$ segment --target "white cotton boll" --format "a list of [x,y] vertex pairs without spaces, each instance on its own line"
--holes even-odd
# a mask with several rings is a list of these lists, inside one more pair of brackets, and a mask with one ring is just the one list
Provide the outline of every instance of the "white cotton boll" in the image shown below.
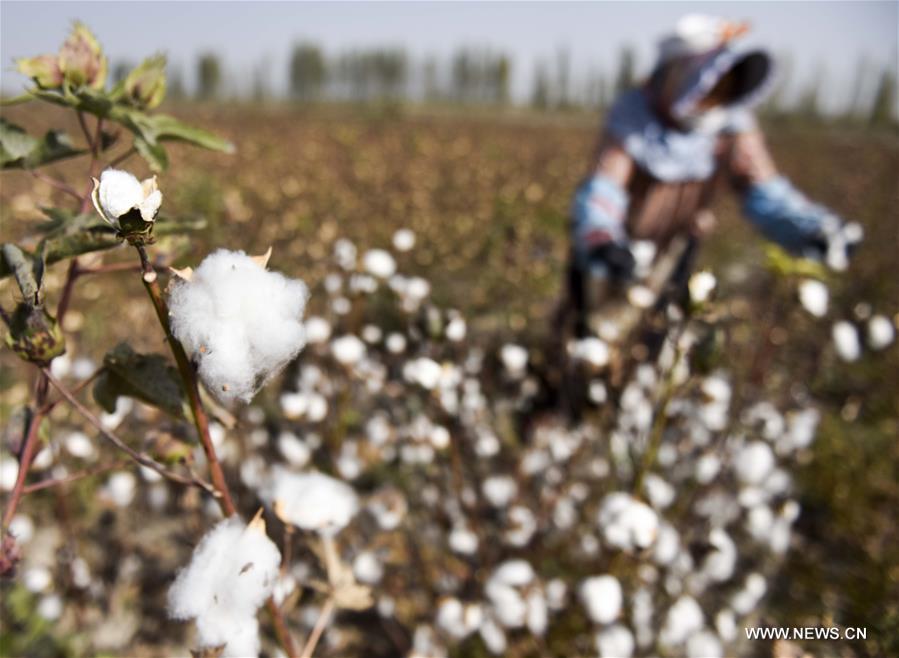
[[50,368],[51,374],[58,379],[62,379],[66,377],[70,374],[72,367],[72,361],[68,354],[64,354],[55,358],[51,361]]
[[720,459],[715,454],[709,453],[703,455],[696,461],[694,475],[697,481],[701,484],[708,484],[718,475],[721,465]]
[[428,438],[434,448],[438,450],[446,449],[450,444],[451,440],[451,436],[447,428],[440,426],[435,426],[430,433]]
[[514,344],[505,344],[500,351],[500,357],[504,366],[509,373],[514,376],[520,376],[524,373],[528,360],[528,352],[524,347]]
[[287,462],[296,467],[302,467],[307,464],[311,456],[311,450],[301,439],[294,434],[289,432],[282,432],[278,437],[278,450]]
[[456,553],[463,555],[472,555],[477,551],[479,543],[477,535],[469,528],[463,525],[455,525],[449,534],[448,539],[448,543],[451,550]]
[[349,523],[358,511],[359,501],[355,491],[346,483],[318,472],[293,473],[277,465],[273,470],[270,489],[265,492],[266,499],[273,502],[276,514],[284,521],[307,530],[314,530],[327,535],[335,534]]
[[201,379],[215,396],[225,403],[238,399],[248,402],[260,387],[291,361],[305,345],[305,329],[302,318],[309,292],[304,283],[267,270],[244,252],[218,250],[204,259],[188,280],[176,280],[169,301],[172,330],[198,368]]
[[527,610],[525,625],[532,634],[536,636],[544,636],[548,625],[548,610],[546,598],[543,592],[539,589],[533,589],[528,592],[526,599]]
[[729,580],[734,574],[738,555],[736,546],[728,534],[722,528],[716,528],[710,531],[709,542],[713,548],[706,557],[703,563],[702,572],[714,582],[723,582]]
[[773,452],[768,444],[760,441],[753,441],[742,447],[734,457],[734,469],[739,480],[743,483],[749,485],[760,485],[775,467],[775,458]]
[[334,256],[338,266],[345,270],[351,270],[355,268],[357,253],[357,248],[349,239],[341,238],[334,243]]
[[345,297],[337,297],[331,303],[331,310],[337,315],[345,315],[349,313],[352,308],[350,300]]
[[556,611],[564,609],[566,605],[567,601],[568,588],[565,582],[559,578],[554,578],[547,583],[546,590],[547,603],[550,609]]
[[380,529],[387,531],[395,530],[403,522],[408,510],[407,500],[399,490],[391,488],[385,488],[376,493],[367,503],[367,509],[374,517]]
[[638,278],[643,278],[648,275],[657,250],[655,243],[648,240],[631,241],[630,248],[635,261],[635,273]]
[[[113,169],[106,169],[101,174],[97,196],[101,210],[106,217],[111,220],[118,219],[132,209],[141,205],[145,197],[144,191],[139,180],[132,174],[125,171]],[[145,217],[143,221],[148,221]]]
[[73,377],[80,380],[90,377],[95,371],[97,367],[92,359],[85,357],[78,357],[73,363],[71,373]]
[[666,522],[660,524],[656,541],[653,548],[653,560],[659,565],[664,566],[672,564],[680,552],[680,536],[676,529]]
[[460,317],[453,317],[448,323],[445,330],[445,334],[448,340],[455,342],[459,342],[465,339],[467,331],[467,327],[464,319]]
[[753,572],[747,576],[742,589],[733,595],[730,602],[730,606],[739,616],[745,616],[755,609],[757,605],[768,589],[765,579],[759,573]]
[[659,476],[655,474],[648,474],[644,481],[644,489],[652,505],[658,509],[664,509],[671,505],[675,497],[675,491],[674,487]]
[[48,589],[52,582],[52,576],[50,572],[47,568],[40,566],[27,569],[22,576],[22,582],[26,589],[33,593],[39,593]]
[[428,390],[432,390],[437,387],[442,375],[442,368],[440,364],[433,360],[426,357],[422,357],[408,361],[404,366],[403,371],[403,375],[406,380],[411,383],[417,384]]
[[682,644],[693,634],[702,629],[704,621],[702,610],[696,601],[691,596],[683,595],[669,609],[659,636],[660,643],[664,646],[673,647]]
[[21,513],[17,513],[11,520],[8,528],[9,532],[15,537],[17,544],[22,545],[28,543],[34,534],[34,523],[30,517]]
[[519,547],[524,546],[530,541],[537,529],[537,521],[531,510],[523,506],[519,505],[511,508],[508,512],[509,523],[511,527],[504,532],[504,539],[510,545]]
[[589,337],[576,341],[570,348],[570,353],[573,358],[584,362],[590,366],[597,369],[604,367],[608,364],[610,357],[610,351],[608,345],[600,339],[595,337]]
[[487,649],[494,655],[501,655],[505,654],[507,647],[507,639],[504,631],[493,617],[489,616],[484,619],[479,629],[479,633]]
[[301,392],[289,392],[282,394],[279,398],[279,404],[285,417],[289,419],[297,419],[301,417],[305,414],[308,407],[309,396]]
[[366,350],[364,342],[357,337],[351,334],[347,334],[332,340],[331,347],[332,354],[337,362],[345,366],[351,366],[359,362],[365,354]]
[[414,247],[416,240],[415,232],[407,228],[401,228],[394,233],[392,239],[392,243],[395,249],[400,252],[405,252],[409,251]]
[[650,308],[656,301],[656,295],[652,290],[645,286],[641,285],[632,285],[627,292],[627,298],[629,303],[636,308],[645,309]]
[[463,621],[463,604],[457,598],[452,597],[442,599],[438,605],[435,618],[435,625],[457,641],[463,639],[468,633]]
[[364,326],[361,333],[362,339],[369,344],[376,344],[380,342],[383,336],[383,331],[376,325],[369,324]]
[[763,504],[759,504],[751,507],[748,513],[746,523],[746,527],[751,536],[758,541],[764,541],[770,534],[774,524],[774,514],[768,506]]
[[514,559],[503,562],[493,573],[490,580],[511,587],[523,587],[528,585],[535,579],[536,575],[532,566],[524,560],[520,559]]
[[615,620],[620,614],[623,600],[622,590],[619,582],[614,576],[608,575],[588,577],[581,583],[578,592],[581,601],[585,608],[590,619],[594,622],[600,624],[608,624]]
[[388,251],[381,249],[373,249],[366,252],[363,257],[363,266],[366,271],[375,276],[382,279],[387,279],[395,273],[396,269],[396,262]]
[[650,507],[626,493],[616,492],[608,495],[603,499],[598,516],[598,524],[605,541],[609,546],[627,551],[647,548],[655,541],[659,523],[658,516]]
[[821,281],[810,279],[804,279],[799,285],[798,291],[800,303],[811,314],[816,317],[822,317],[826,315],[829,303],[829,291],[826,285]]
[[308,398],[308,407],[306,413],[308,420],[313,423],[321,422],[327,416],[328,410],[328,403],[326,398],[317,393],[313,393]]
[[382,579],[384,572],[383,566],[373,551],[363,551],[357,555],[353,562],[353,572],[357,580],[362,583],[373,585],[378,583]]
[[206,534],[194,551],[189,565],[180,571],[168,594],[168,607],[170,616],[177,619],[196,619],[200,647],[211,647],[226,644],[224,656],[246,656],[257,655],[259,651],[258,627],[255,616],[257,610],[271,594],[277,578],[281,555],[276,545],[267,538],[263,527],[256,522],[247,527],[237,516],[222,521]]
[[14,487],[18,477],[19,467],[18,463],[15,458],[7,454],[2,454],[0,457],[0,489],[7,491],[11,491]]
[[85,589],[89,587],[92,581],[90,570],[86,561],[82,557],[77,557],[71,562],[72,581],[75,586],[81,589]]
[[858,333],[854,325],[846,321],[839,321],[833,325],[832,332],[832,338],[838,355],[842,360],[850,362],[857,360],[861,354],[861,346]]
[[136,491],[137,482],[136,478],[132,473],[123,471],[113,474],[107,481],[103,489],[103,493],[112,503],[121,508],[127,507],[133,501]]
[[492,506],[498,508],[506,507],[517,496],[518,490],[518,486],[514,479],[510,476],[494,475],[485,479],[482,484],[482,491],[485,497]]
[[36,611],[38,615],[48,621],[55,621],[62,615],[63,609],[63,602],[60,596],[55,594],[51,594],[42,598],[38,604]]
[[63,441],[66,451],[74,457],[86,460],[91,460],[96,457],[96,451],[93,443],[89,437],[83,433],[78,431],[70,433]]
[[385,344],[389,352],[393,354],[398,354],[405,351],[407,342],[405,337],[401,334],[394,332],[388,335]]
[[325,342],[330,338],[332,329],[330,323],[325,319],[319,316],[310,316],[304,324],[308,344],[320,344]]
[[888,318],[881,315],[876,315],[871,317],[867,324],[867,338],[869,347],[874,350],[882,350],[889,346],[895,339],[895,328]]
[[630,658],[633,654],[635,646],[634,636],[628,628],[621,624],[615,624],[602,630],[596,634],[595,639],[596,647],[599,654],[600,658]]
[[591,402],[595,404],[601,404],[607,401],[608,395],[605,383],[599,380],[595,380],[590,382],[588,390],[588,396]]
[[715,276],[711,273],[707,271],[701,271],[693,274],[688,281],[688,287],[691,301],[698,304],[708,301],[717,284]]
[[723,658],[723,648],[720,640],[715,634],[709,631],[700,631],[691,635],[687,641],[686,654],[687,658]]

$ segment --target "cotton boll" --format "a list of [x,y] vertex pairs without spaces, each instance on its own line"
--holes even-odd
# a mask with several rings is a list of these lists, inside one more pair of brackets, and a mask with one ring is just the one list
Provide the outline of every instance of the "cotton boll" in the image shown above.
[[644,481],[644,488],[651,503],[656,509],[664,509],[671,505],[675,497],[675,492],[674,487],[659,476],[655,474],[648,474]]
[[693,274],[688,281],[689,292],[691,301],[698,304],[704,303],[709,299],[717,284],[715,276],[711,273],[707,271],[701,271]]
[[798,289],[800,302],[805,309],[811,314],[816,317],[822,317],[826,315],[828,309],[829,293],[827,286],[820,281],[809,279],[804,279],[800,284]]
[[366,252],[363,257],[363,266],[366,271],[375,276],[382,279],[387,279],[395,273],[396,269],[396,262],[392,256],[387,251],[380,249],[373,249]]
[[442,371],[442,367],[434,360],[425,357],[421,357],[416,359],[408,361],[403,368],[403,375],[406,380],[411,383],[417,384],[428,390],[432,390],[437,387],[441,377]]
[[351,334],[347,334],[333,340],[331,344],[331,351],[336,361],[342,365],[349,366],[356,364],[364,357],[366,349],[364,342],[357,337]]
[[723,658],[723,649],[719,639],[715,634],[708,631],[700,631],[691,635],[687,641],[686,654],[688,658]]
[[558,611],[565,608],[568,591],[568,588],[565,582],[559,578],[554,578],[547,583],[546,588],[547,603],[551,610]]
[[691,596],[683,595],[669,609],[659,636],[659,640],[663,646],[672,647],[682,644],[693,634],[703,628],[703,614],[699,605]]
[[188,280],[176,280],[169,301],[172,331],[197,366],[200,377],[213,394],[225,403],[238,399],[248,402],[261,385],[277,374],[305,346],[305,329],[302,318],[308,294],[304,283],[267,270],[246,253],[218,250],[204,259]]
[[511,527],[505,531],[504,538],[507,543],[513,546],[521,547],[526,545],[533,536],[537,529],[537,520],[529,508],[518,505],[511,508],[508,512],[509,522]]
[[728,534],[722,528],[715,528],[710,532],[709,542],[713,549],[705,558],[702,568],[702,573],[715,582],[724,582],[730,579],[734,573],[738,555],[736,546]]
[[66,450],[74,457],[86,460],[93,460],[96,456],[96,451],[93,443],[88,436],[81,432],[72,432],[63,440]]
[[675,528],[666,521],[660,524],[656,541],[653,548],[653,560],[658,564],[662,566],[670,565],[676,559],[680,552],[680,538],[679,534]]
[[630,658],[633,654],[635,646],[634,636],[628,628],[621,624],[614,624],[597,633],[595,637],[595,642],[600,658]]
[[357,580],[361,583],[375,585],[383,578],[384,569],[374,552],[368,551],[363,551],[357,555],[353,562],[353,572]]
[[715,627],[718,634],[725,642],[731,642],[737,638],[737,625],[735,616],[732,610],[725,608],[718,613],[715,618]]
[[279,402],[282,412],[287,419],[299,419],[305,414],[308,407],[309,396],[305,393],[299,392],[295,393],[290,392],[282,394],[279,398]]
[[270,488],[264,492],[265,499],[273,502],[276,514],[284,521],[307,530],[314,530],[326,535],[334,535],[349,523],[358,510],[359,504],[357,495],[350,486],[339,480],[314,471],[298,474],[276,466],[272,474]]
[[19,467],[18,462],[11,455],[3,454],[0,457],[0,489],[7,491],[11,491],[14,487],[18,477]]
[[734,469],[739,480],[743,483],[749,485],[756,485],[762,483],[775,467],[775,457],[769,445],[760,441],[756,441],[746,444],[734,457]]
[[219,523],[205,536],[195,550],[188,566],[179,573],[168,594],[169,615],[177,619],[196,619],[200,647],[212,647],[226,644],[224,655],[233,656],[257,655],[259,651],[258,626],[255,616],[257,610],[271,594],[277,578],[281,555],[275,544],[269,540],[258,521],[246,526],[238,517],[232,517]]
[[63,609],[63,602],[60,596],[52,594],[42,598],[38,604],[36,611],[39,616],[48,621],[56,621],[62,615]]
[[50,368],[51,374],[58,379],[64,379],[70,374],[72,367],[72,361],[68,354],[63,354],[51,360]]
[[645,286],[641,285],[633,285],[628,289],[627,296],[628,302],[633,306],[637,308],[644,309],[650,308],[656,301],[656,295],[652,290]]
[[701,456],[695,463],[695,479],[701,484],[708,484],[716,477],[720,470],[720,460],[714,453],[709,453]]
[[523,375],[528,361],[528,353],[526,349],[520,345],[508,344],[501,347],[500,356],[502,362],[509,374],[517,377]]
[[589,577],[581,583],[578,592],[580,599],[592,621],[599,624],[608,624],[615,620],[620,614],[623,600],[622,590],[619,582],[614,576],[608,575]]
[[506,506],[514,499],[518,492],[518,488],[514,479],[509,476],[494,475],[489,477],[482,482],[482,491],[485,497],[493,507],[501,508]]
[[881,315],[876,315],[871,317],[867,324],[867,338],[869,347],[874,350],[882,350],[889,346],[895,339],[895,329],[892,323],[885,317]]
[[330,323],[320,316],[310,316],[304,324],[308,344],[320,344],[325,342],[330,338],[332,329]]
[[546,598],[543,592],[539,589],[531,589],[526,596],[526,603],[527,609],[525,625],[531,633],[536,636],[544,636],[548,625],[548,610]]
[[587,337],[573,343],[570,349],[572,357],[583,362],[596,369],[602,368],[608,364],[610,356],[610,351],[608,345],[600,339],[595,337]]
[[492,581],[512,587],[523,587],[528,585],[535,579],[536,575],[531,565],[523,559],[514,559],[503,562],[496,570],[491,577]]
[[8,529],[10,533],[16,540],[19,545],[27,544],[34,535],[34,523],[30,517],[21,513],[17,513],[10,522]]
[[393,354],[398,354],[405,351],[407,341],[405,337],[401,334],[393,332],[388,335],[385,344],[389,352]]
[[123,508],[131,504],[134,498],[136,491],[137,480],[132,473],[123,471],[113,474],[107,481],[103,489],[103,495],[118,507]]
[[412,230],[405,228],[397,230],[393,235],[392,242],[395,249],[400,252],[405,252],[409,251],[414,247],[416,240],[415,234]]
[[342,237],[334,243],[334,256],[338,266],[345,270],[351,270],[355,268],[357,253],[357,248],[352,242]]
[[74,378],[81,380],[88,378],[94,373],[97,367],[92,359],[84,357],[80,357],[75,359],[72,365],[71,373]]
[[507,640],[505,632],[502,628],[492,616],[488,616],[482,623],[479,629],[480,636],[488,650],[494,655],[501,655],[505,654],[507,647]]
[[289,432],[282,432],[278,438],[278,450],[288,463],[298,468],[306,465],[311,457],[311,451],[307,445],[297,436]]
[[843,360],[849,362],[857,360],[861,354],[861,347],[858,332],[852,324],[846,321],[839,321],[833,325],[832,332],[832,337],[838,356]]
[[477,535],[466,526],[457,524],[453,528],[448,537],[448,543],[451,550],[456,553],[463,555],[472,555],[477,551],[479,543]]
[[38,566],[27,569],[22,576],[22,582],[26,589],[33,593],[39,593],[48,589],[52,582],[52,576],[50,572],[47,568],[41,566]]
[[648,506],[625,493],[616,492],[606,496],[601,504],[598,516],[598,524],[605,541],[609,546],[627,551],[647,548],[655,541],[659,523],[657,514]]

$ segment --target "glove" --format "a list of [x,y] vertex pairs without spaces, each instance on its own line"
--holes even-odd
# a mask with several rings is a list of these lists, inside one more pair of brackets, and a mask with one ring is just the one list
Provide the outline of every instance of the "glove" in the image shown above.
[[636,262],[628,242],[611,240],[593,248],[588,253],[589,268],[592,274],[605,277],[616,283],[624,283],[633,278]]

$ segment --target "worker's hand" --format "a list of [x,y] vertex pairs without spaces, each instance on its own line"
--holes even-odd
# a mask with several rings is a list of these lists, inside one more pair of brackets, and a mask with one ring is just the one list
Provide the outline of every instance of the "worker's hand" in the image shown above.
[[805,251],[807,255],[824,262],[827,266],[836,271],[843,271],[847,269],[851,255],[863,238],[863,229],[858,223],[854,222],[845,223],[834,215],[829,215],[822,221],[820,230],[810,237],[809,242]]
[[611,240],[592,248],[588,254],[591,272],[607,277],[612,281],[622,283],[634,278],[635,259],[627,242]]

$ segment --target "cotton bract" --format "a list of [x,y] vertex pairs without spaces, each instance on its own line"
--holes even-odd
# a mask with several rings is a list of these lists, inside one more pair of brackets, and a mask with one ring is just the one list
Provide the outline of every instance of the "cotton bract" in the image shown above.
[[179,573],[168,594],[168,608],[170,616],[177,619],[196,619],[198,645],[203,648],[212,648],[224,645],[222,656],[240,658],[258,655],[260,649],[256,611],[271,594],[277,578],[281,556],[275,544],[268,539],[261,523],[255,522],[247,526],[237,517],[232,517],[219,523],[205,536],[195,550],[188,566]]
[[198,367],[199,374],[205,385],[222,401],[229,402],[236,398],[248,403],[257,390],[295,357],[305,344],[305,331],[302,317],[308,294],[304,283],[267,270],[259,261],[241,252],[220,250],[205,258],[197,269],[176,283],[170,297],[171,330]]

